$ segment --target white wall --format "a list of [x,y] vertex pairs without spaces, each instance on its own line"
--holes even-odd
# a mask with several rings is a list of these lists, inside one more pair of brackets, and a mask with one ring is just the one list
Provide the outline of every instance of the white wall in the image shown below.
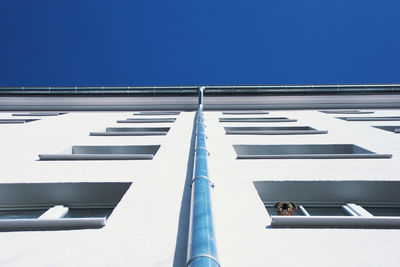
[[[194,112],[182,112],[174,124],[117,124],[116,120],[133,117],[132,112],[75,112],[55,117],[44,117],[39,121],[23,124],[0,124],[1,137],[0,144],[0,183],[75,182],[94,182],[129,181],[132,185],[108,220],[104,228],[96,230],[49,231],[35,232],[0,232],[0,266],[173,266],[181,266],[185,261],[188,201],[187,171]],[[400,261],[398,250],[400,243],[400,230],[325,229],[267,229],[269,221],[266,210],[253,185],[253,181],[280,180],[399,180],[400,152],[399,135],[371,127],[369,125],[400,125],[395,122],[351,122],[335,119],[336,115],[322,113],[315,110],[271,111],[268,117],[283,116],[299,120],[298,122],[278,123],[219,123],[218,118],[223,116],[221,112],[205,112],[208,151],[212,154],[209,158],[209,173],[216,186],[212,191],[214,218],[219,258],[222,266],[397,266]],[[354,144],[378,153],[394,154],[391,159],[369,159],[237,160],[232,144],[336,144]],[[57,153],[74,145],[131,145],[135,144],[161,144],[160,149],[153,160],[99,161],[38,161],[38,154]],[[328,134],[312,135],[262,136],[226,135],[223,126],[292,126],[310,126],[319,130],[329,130]],[[111,126],[128,127],[166,126],[172,128],[167,136],[103,137],[88,136],[90,131],[99,131]],[[400,116],[400,110],[376,110],[375,114],[353,116]],[[11,118],[10,113],[0,113],[0,118]],[[235,117],[240,115],[227,115],[224,117]]]

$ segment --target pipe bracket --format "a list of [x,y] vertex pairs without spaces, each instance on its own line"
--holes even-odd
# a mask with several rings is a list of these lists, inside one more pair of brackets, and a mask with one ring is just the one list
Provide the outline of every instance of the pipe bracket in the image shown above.
[[204,257],[212,259],[219,267],[221,267],[221,265],[218,260],[218,259],[211,255],[205,254],[199,254],[201,255],[197,255],[193,257],[187,262],[187,266],[189,266],[193,260],[197,259],[198,258]]

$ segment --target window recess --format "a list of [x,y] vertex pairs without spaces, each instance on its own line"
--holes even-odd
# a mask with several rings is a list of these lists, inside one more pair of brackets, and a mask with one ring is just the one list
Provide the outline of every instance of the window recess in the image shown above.
[[22,124],[35,121],[40,120],[38,119],[0,119],[0,124]]
[[245,145],[242,144],[238,145],[233,145],[235,151],[237,155],[237,159],[331,159],[335,158],[339,159],[354,158],[391,158],[392,154],[378,154],[353,144],[309,144],[277,145]]
[[118,120],[117,123],[172,123],[176,121],[176,118],[129,118],[125,120]]
[[68,113],[62,112],[31,112],[27,113],[15,113],[11,115],[13,116],[57,116],[66,114]]
[[389,131],[395,133],[400,133],[400,126],[372,126],[374,127],[382,130]]
[[341,119],[347,121],[400,121],[400,117],[396,116],[387,116],[383,117],[338,117],[336,118]]
[[91,131],[90,136],[138,136],[167,135],[168,132],[170,128],[168,127],[156,127],[152,128],[148,127],[108,127],[104,130],[106,131],[98,132],[92,132]]
[[29,231],[62,230],[100,228],[104,227],[107,219],[111,214],[125,193],[130,188],[131,183],[53,183],[21,184],[0,184],[0,231]]
[[160,145],[135,145],[131,146],[74,146],[57,154],[40,154],[39,157],[40,160],[151,160],[155,155],[159,149]]
[[178,111],[143,111],[139,112],[134,112],[133,115],[180,115],[180,112]]
[[258,111],[255,110],[251,111],[226,111],[221,113],[224,115],[250,115],[265,114],[269,114],[269,112],[265,111]]
[[320,131],[308,126],[288,126],[284,127],[225,127],[226,134],[239,135],[284,135],[305,134],[325,134],[329,131]]
[[[398,194],[400,187],[400,181],[288,181],[256,181],[254,183],[258,193],[266,208],[271,220],[268,227],[275,228],[379,228],[400,229],[400,198]],[[274,204],[280,201],[289,201],[295,203],[297,210],[293,216],[278,216]]]
[[243,117],[234,117],[232,118],[219,118],[219,122],[295,122],[298,120],[294,119],[289,119],[286,117]]
[[373,111],[368,111],[352,110],[323,110],[319,112],[330,114],[371,114],[375,112]]

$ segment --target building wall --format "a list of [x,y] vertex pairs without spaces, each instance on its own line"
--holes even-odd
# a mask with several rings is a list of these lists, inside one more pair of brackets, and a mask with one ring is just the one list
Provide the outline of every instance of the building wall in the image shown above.
[[[0,232],[0,266],[172,266],[183,266],[186,260],[187,237],[190,207],[191,147],[194,112],[181,112],[175,123],[155,124],[116,124],[117,120],[135,117],[131,112],[71,112],[64,115],[40,118],[41,120],[24,124],[1,124],[0,157],[1,166],[0,183],[93,182],[132,182],[131,186],[111,215],[104,228],[87,230],[7,232]],[[208,164],[210,176],[216,186],[212,191],[213,210],[219,261],[225,266],[399,266],[400,230],[332,229],[269,229],[270,219],[254,186],[253,181],[312,180],[399,180],[398,174],[400,150],[399,135],[371,127],[371,125],[400,125],[396,122],[352,122],[336,119],[337,115],[321,113],[317,110],[276,110],[267,115],[223,115],[218,111],[205,112],[207,138],[207,144],[210,155]],[[354,144],[378,153],[394,155],[391,159],[275,159],[237,160],[232,144]],[[136,144],[162,145],[153,160],[63,161],[38,161],[38,154],[57,153],[75,145],[132,145]],[[319,130],[328,130],[328,134],[308,135],[226,135],[223,126],[297,126],[310,126]],[[89,132],[113,126],[124,127],[172,127],[166,136],[135,136],[129,137],[89,136]],[[295,122],[263,123],[218,123],[219,117],[245,117],[249,116],[286,117],[299,120]],[[400,109],[381,109],[372,114],[347,116],[400,116]],[[14,117],[9,113],[0,113],[1,119]]]

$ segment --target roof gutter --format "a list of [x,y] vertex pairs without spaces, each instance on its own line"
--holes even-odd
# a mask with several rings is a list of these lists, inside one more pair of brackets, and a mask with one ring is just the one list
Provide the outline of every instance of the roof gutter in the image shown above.
[[[390,94],[400,93],[400,84],[338,84],[334,85],[233,85],[211,86],[201,86],[206,89],[204,94],[208,96],[226,96],[257,95],[293,95],[304,94],[308,95],[329,94]],[[7,96],[129,96],[131,97],[138,96],[197,96],[199,86],[131,86],[109,87],[84,86],[68,87],[53,87],[0,87],[0,97]]]

